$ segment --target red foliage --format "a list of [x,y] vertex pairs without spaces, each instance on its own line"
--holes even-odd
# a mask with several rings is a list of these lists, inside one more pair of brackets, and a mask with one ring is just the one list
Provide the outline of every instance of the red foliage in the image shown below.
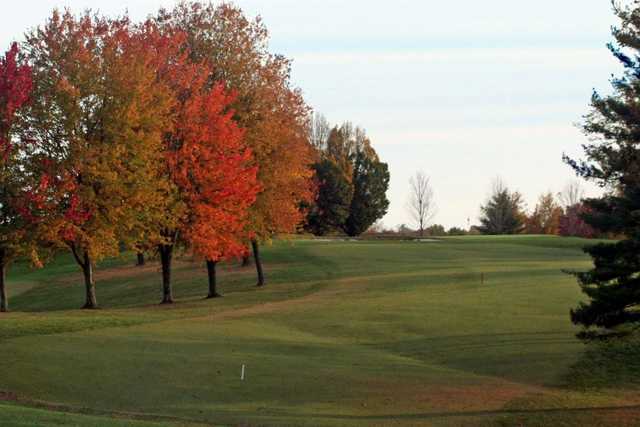
[[4,58],[0,58],[0,153],[5,161],[12,148],[12,144],[8,135],[9,131],[15,120],[15,114],[28,100],[33,85],[30,66],[18,64],[17,57],[19,51],[17,43],[13,43]]
[[580,203],[566,208],[564,215],[560,218],[559,235],[564,236],[570,236],[588,238],[592,238],[596,236],[596,231],[583,220],[581,217],[589,211],[585,205]]
[[194,64],[187,61],[182,67],[174,66],[169,74],[172,78],[171,84],[178,95],[178,102],[175,132],[169,140],[168,162],[172,177],[180,191],[182,200],[187,208],[187,218],[182,228],[183,236],[195,254],[205,259],[215,261],[225,258],[242,256],[246,250],[243,243],[247,237],[245,233],[248,209],[255,201],[259,188],[257,180],[257,167],[253,166],[253,155],[243,142],[244,133],[233,120],[233,112],[228,108],[235,97],[227,93],[222,83],[209,87],[210,68],[203,64]]
[[46,166],[48,162],[43,161],[41,167],[43,172],[38,182],[34,187],[23,192],[18,209],[25,220],[32,224],[42,223],[53,210],[59,211],[61,215],[56,227],[52,227],[51,231],[56,230],[54,234],[62,241],[71,242],[77,238],[79,228],[91,218],[92,214],[91,210],[83,204],[78,189],[77,178],[68,174],[61,176],[50,170],[51,168]]

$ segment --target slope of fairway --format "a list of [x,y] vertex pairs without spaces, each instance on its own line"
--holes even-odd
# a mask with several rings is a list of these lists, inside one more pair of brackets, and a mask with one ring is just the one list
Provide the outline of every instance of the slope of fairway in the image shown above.
[[[92,414],[94,424],[73,420],[74,415],[1,405],[9,420],[57,418],[59,425],[110,425],[109,415],[120,417],[114,425],[128,417],[142,422],[268,425],[342,426],[347,425],[634,425],[640,422],[640,398],[631,378],[640,371],[634,361],[617,373],[597,369],[604,353],[577,340],[567,312],[582,298],[574,279],[561,270],[587,268],[590,262],[580,250],[586,240],[520,236],[451,238],[438,242],[279,242],[264,250],[269,284],[265,289],[256,289],[252,270],[226,265],[219,276],[225,298],[212,301],[202,299],[206,292],[205,274],[200,265],[183,259],[176,267],[175,290],[179,303],[173,307],[159,307],[159,266],[133,267],[129,259],[113,260],[99,267],[98,295],[102,310],[87,313],[76,309],[83,300],[80,276],[68,257],[61,257],[46,270],[32,271],[21,265],[13,270],[8,286],[24,286],[11,300],[12,313],[2,316],[0,331],[4,357],[0,359],[0,390],[17,397],[17,404]],[[615,349],[611,354],[635,355],[633,344],[622,353]],[[246,380],[240,381],[241,365],[246,365]]]

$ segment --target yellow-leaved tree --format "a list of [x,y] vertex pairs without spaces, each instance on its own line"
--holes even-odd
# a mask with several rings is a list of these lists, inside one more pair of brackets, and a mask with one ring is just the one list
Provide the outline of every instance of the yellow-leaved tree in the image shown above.
[[157,166],[163,157],[163,136],[169,127],[173,97],[157,76],[156,53],[145,45],[140,29],[132,25],[127,18],[109,19],[87,12],[77,17],[68,12],[54,11],[47,23],[28,34],[24,47],[25,55],[34,77],[32,101],[24,111],[20,132],[24,139],[30,141],[29,160],[31,176],[36,177],[37,184],[30,189],[29,209],[43,239],[56,246],[69,249],[83,272],[85,288],[85,309],[97,308],[93,270],[96,262],[105,257],[118,254],[122,242],[129,243],[150,215],[146,212],[160,204],[162,181],[158,179]]

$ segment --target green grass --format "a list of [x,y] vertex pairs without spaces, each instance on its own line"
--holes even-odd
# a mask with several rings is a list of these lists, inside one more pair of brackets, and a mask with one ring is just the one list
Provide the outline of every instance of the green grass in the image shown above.
[[179,425],[188,426],[188,425],[195,426],[195,424],[182,423],[178,422],[158,422],[135,420],[123,418],[87,415],[69,413],[47,409],[23,407],[7,404],[0,404],[0,413],[2,416],[2,426],[7,427],[31,427],[36,426],[43,427],[66,426],[89,427],[152,427],[175,426]]
[[[0,317],[0,388],[18,400],[0,407],[6,425],[142,425],[194,423],[229,425],[385,426],[460,425],[640,425],[638,389],[640,344],[634,339],[587,345],[577,340],[567,312],[583,298],[574,279],[561,270],[589,268],[589,261],[580,248],[591,241],[536,236],[447,238],[439,242],[309,241],[278,242],[264,250],[269,285],[256,290],[253,270],[225,264],[219,277],[225,298],[205,301],[206,276],[201,264],[182,259],[175,268],[175,293],[179,303],[172,307],[160,307],[159,270],[155,263],[140,270],[129,257],[109,261],[98,267],[98,298],[102,309],[94,312],[76,310],[83,302],[82,278],[68,256],[62,256],[43,271],[17,265],[9,274],[12,313]],[[246,381],[239,381],[242,364],[246,365]]]

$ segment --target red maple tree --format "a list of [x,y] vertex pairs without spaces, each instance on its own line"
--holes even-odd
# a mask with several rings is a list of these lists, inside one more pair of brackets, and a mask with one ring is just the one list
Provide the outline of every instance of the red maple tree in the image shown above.
[[[246,230],[248,209],[255,201],[259,188],[257,180],[257,168],[253,163],[253,155],[244,142],[244,133],[235,122],[230,107],[235,98],[235,94],[227,92],[223,83],[211,83],[212,68],[204,61],[194,60],[186,44],[186,36],[181,30],[148,31],[149,45],[158,46],[157,51],[161,52],[167,39],[182,44],[180,52],[160,59],[159,75],[173,91],[175,99],[172,131],[166,135],[166,162],[164,174],[171,184],[164,200],[164,217],[156,221],[158,243],[163,275],[163,303],[172,303],[171,267],[175,246],[182,246],[193,252],[198,257],[206,261],[209,273],[209,297],[220,296],[216,290],[215,271],[216,263],[223,259],[241,256],[246,250],[243,243],[248,237]],[[153,29],[153,23],[147,23],[146,28]]]
[[6,267],[14,257],[26,247],[24,223],[19,207],[19,202],[22,184],[20,180],[19,156],[14,137],[13,132],[17,112],[28,102],[32,88],[31,68],[18,60],[19,48],[14,42],[4,56],[0,58],[0,311],[4,312],[8,310],[7,296],[5,286]]

